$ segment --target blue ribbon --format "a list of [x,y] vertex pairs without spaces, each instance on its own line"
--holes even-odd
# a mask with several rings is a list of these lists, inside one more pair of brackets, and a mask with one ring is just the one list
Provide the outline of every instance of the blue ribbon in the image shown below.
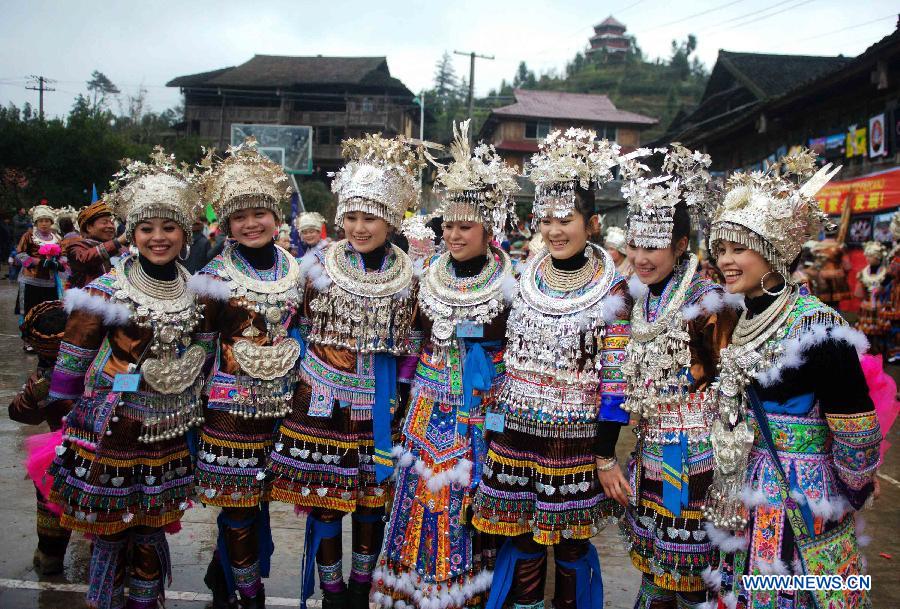
[[375,393],[372,417],[373,417],[374,456],[376,480],[379,484],[390,477],[393,473],[391,424],[392,418],[392,404],[396,401],[397,387],[397,360],[394,355],[386,353],[375,353],[373,359],[375,386]]
[[574,570],[576,574],[576,609],[603,609],[603,587],[601,571],[598,554],[595,546],[587,542],[588,551],[582,557],[574,561],[563,561],[556,558],[556,564],[564,568]]
[[689,491],[688,476],[686,470],[686,465],[688,457],[688,445],[686,433],[679,432],[679,442],[675,444],[669,444],[663,445],[663,473],[662,477],[663,503],[664,507],[672,513],[674,517],[680,517],[682,508],[688,506],[689,498]]
[[226,539],[225,528],[238,529],[252,526],[255,521],[259,523],[257,528],[258,548],[258,558],[261,577],[269,577],[271,557],[274,551],[274,544],[271,532],[268,502],[261,502],[260,507],[260,514],[244,520],[235,520],[227,517],[224,511],[220,512],[217,521],[218,530],[217,549],[219,560],[223,570],[229,596],[235,596],[236,586]]
[[624,396],[616,395],[602,395],[601,400],[601,406],[599,416],[599,421],[612,422],[616,422],[625,425],[629,424],[629,414],[622,406],[624,402]]
[[341,531],[341,519],[330,522],[324,522],[309,514],[306,521],[305,540],[304,552],[301,567],[302,580],[301,587],[301,609],[306,609],[308,600],[314,592],[316,557],[322,539],[328,539],[338,536]]
[[304,358],[307,348],[307,344],[299,328],[295,326],[291,328],[288,332],[288,336],[295,339],[299,343],[300,347],[300,354],[298,358],[298,362]]
[[507,538],[497,554],[492,583],[488,600],[485,609],[501,609],[511,588],[514,577],[516,563],[520,560],[532,560],[543,556],[544,552],[527,553],[518,549],[511,538]]
[[[483,393],[491,389],[496,373],[492,359],[483,347],[496,348],[501,347],[501,341],[485,341],[463,340],[466,350],[466,357],[463,364],[462,374],[463,394],[463,404],[460,408],[457,423],[457,434],[465,438],[468,434],[470,413],[482,403]],[[480,434],[472,434],[473,461],[472,488],[476,487],[481,478],[483,457],[483,442],[479,441]],[[479,395],[474,394],[475,390],[480,391]]]

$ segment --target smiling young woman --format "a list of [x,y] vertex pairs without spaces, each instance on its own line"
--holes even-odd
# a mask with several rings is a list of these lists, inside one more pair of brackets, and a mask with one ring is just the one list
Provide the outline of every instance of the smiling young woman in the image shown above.
[[864,591],[777,591],[746,589],[741,576],[757,572],[795,575],[858,574],[864,572],[855,531],[855,515],[875,489],[881,434],[859,358],[867,343],[860,333],[849,328],[841,316],[803,288],[789,282],[789,267],[799,256],[802,244],[816,234],[824,218],[814,194],[834,176],[827,166],[814,174],[815,153],[804,151],[781,159],[767,172],[735,175],[710,227],[710,242],[730,293],[743,295],[745,308],[733,332],[731,344],[721,351],[716,399],[719,418],[711,424],[716,470],[704,516],[710,521],[709,536],[720,547],[722,562],[707,578],[718,585],[719,600],[729,606],[748,607],[787,603],[791,606],[869,606]]
[[195,333],[203,314],[187,285],[188,272],[176,262],[199,206],[199,198],[188,177],[174,166],[174,159],[157,152],[151,165],[131,161],[108,195],[110,206],[125,223],[127,236],[137,245],[139,255],[122,257],[113,270],[81,288],[67,290],[65,301],[70,314],[50,388],[50,399],[55,405],[72,404],[63,429],[63,443],[49,472],[54,476],[51,501],[65,507],[61,519],[62,526],[94,535],[87,598],[89,606],[107,609],[124,608],[126,584],[128,606],[154,608],[163,597],[163,586],[172,574],[164,527],[179,521],[193,494],[193,466],[185,433],[202,420],[203,365],[210,346]]
[[423,346],[413,379],[401,443],[393,450],[399,458],[395,497],[386,532],[382,561],[374,575],[376,607],[404,606],[421,609],[435,606],[458,609],[478,604],[491,582],[495,544],[493,536],[474,532],[468,522],[473,491],[482,472],[486,442],[482,428],[486,412],[493,408],[502,379],[507,315],[515,287],[510,258],[490,241],[502,231],[512,207],[511,194],[518,189],[513,171],[492,152],[473,157],[468,146],[467,121],[457,133],[452,164],[439,168],[435,184],[446,190],[446,201],[439,212],[443,218],[443,237],[448,250],[426,265],[420,287],[415,325],[423,337]]
[[298,374],[300,343],[289,333],[298,326],[301,297],[298,285],[301,276],[299,264],[289,252],[275,245],[274,238],[280,223],[281,205],[291,195],[283,169],[259,153],[252,141],[233,149],[229,158],[216,161],[203,180],[203,192],[229,236],[221,252],[191,279],[191,283],[206,311],[202,334],[213,345],[205,420],[198,441],[196,485],[199,499],[207,505],[220,506],[218,548],[207,571],[205,582],[212,590],[214,609],[230,607],[238,599],[242,608],[264,606],[263,568],[273,547],[268,531],[268,491],[264,480],[265,465],[274,442],[273,423],[289,410]]
[[573,607],[576,598],[588,599],[598,607],[601,603],[599,566],[590,539],[602,525],[612,496],[624,497],[627,485],[621,473],[597,472],[596,456],[612,454],[620,426],[628,421],[622,409],[623,391],[619,370],[629,332],[627,317],[632,300],[607,251],[588,243],[589,222],[595,214],[592,188],[612,178],[611,169],[617,161],[616,148],[589,131],[572,129],[566,132],[552,132],[541,145],[541,152],[533,158],[531,178],[536,184],[534,216],[547,247],[532,259],[521,273],[519,296],[515,299],[508,323],[505,377],[486,428],[491,430],[483,473],[473,504],[473,525],[478,531],[510,537],[499,552],[487,607],[499,607],[510,601],[517,607],[543,607],[547,545],[553,545],[556,564],[555,606]]
[[[344,141],[345,149],[354,151],[331,185],[339,198],[335,224],[343,229],[347,239],[308,252],[301,262],[305,277],[302,316],[308,347],[301,363],[302,376],[290,411],[277,431],[274,450],[270,454],[267,473],[273,499],[309,510],[301,596],[306,600],[313,592],[317,564],[324,608],[367,607],[376,560],[382,544],[385,506],[390,496],[390,478],[393,473],[391,434],[399,421],[401,380],[407,381],[420,346],[419,334],[412,329],[416,290],[410,258],[388,238],[400,224],[406,211],[415,207],[418,187],[412,170],[422,164],[421,150],[400,136],[391,140],[369,135],[365,139]],[[351,513],[353,563],[348,586],[342,575],[341,519]]]
[[627,385],[625,408],[638,416],[636,430],[637,440],[629,467],[636,502],[626,506],[625,528],[631,543],[630,553],[633,565],[644,574],[635,608],[644,609],[663,607],[695,607],[706,601],[706,584],[700,574],[718,561],[717,553],[707,538],[700,512],[713,476],[709,423],[715,418],[715,403],[708,389],[715,377],[719,352],[729,339],[737,317],[735,310],[724,303],[724,289],[698,273],[698,258],[688,251],[691,222],[686,201],[707,200],[709,157],[673,144],[662,159],[663,175],[678,185],[674,190],[665,184],[654,184],[639,164],[623,166],[629,205],[627,251],[634,273],[630,284],[636,301],[631,317],[632,334],[623,368]]

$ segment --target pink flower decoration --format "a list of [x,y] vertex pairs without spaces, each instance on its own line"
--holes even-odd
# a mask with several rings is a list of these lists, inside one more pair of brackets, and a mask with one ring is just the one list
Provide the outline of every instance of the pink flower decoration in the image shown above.
[[55,243],[46,243],[41,245],[38,252],[41,256],[50,257],[56,257],[60,255],[61,249],[59,245]]

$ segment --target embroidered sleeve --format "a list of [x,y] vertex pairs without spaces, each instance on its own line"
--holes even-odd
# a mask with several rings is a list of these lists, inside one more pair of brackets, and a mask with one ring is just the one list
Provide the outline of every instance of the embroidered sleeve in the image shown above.
[[872,481],[880,461],[879,449],[882,436],[876,413],[871,412],[848,415],[830,414],[825,417],[833,435],[832,452],[835,471],[851,504],[859,510],[872,488]]
[[119,251],[119,243],[115,240],[111,240],[95,246],[91,246],[84,242],[77,242],[70,245],[66,250],[66,254],[70,264],[74,262],[76,267],[92,267],[109,261],[111,255]]
[[29,268],[36,265],[40,260],[39,258],[33,257],[29,254],[29,248],[32,231],[28,231],[21,237],[17,247],[17,251],[16,258],[22,266],[24,268]]
[[75,400],[83,395],[85,386],[85,377],[100,348],[105,332],[101,316],[97,313],[76,309],[70,313],[51,380],[49,397],[53,400]]
[[[594,453],[599,456],[611,456],[615,454],[615,447],[621,427],[628,424],[629,416],[623,407],[625,396],[625,380],[621,367],[624,362],[626,348],[630,338],[630,319],[615,319],[607,323],[604,337],[600,346],[599,356],[601,367],[601,405],[598,415],[598,429],[594,444]],[[619,317],[624,317],[621,313],[630,311],[634,302],[622,284],[622,290],[617,290],[625,299]]]

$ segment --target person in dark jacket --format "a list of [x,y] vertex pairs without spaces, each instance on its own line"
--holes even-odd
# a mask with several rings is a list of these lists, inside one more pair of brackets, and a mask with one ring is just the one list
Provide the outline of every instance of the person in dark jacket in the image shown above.
[[192,225],[192,239],[189,252],[184,264],[190,273],[193,274],[203,268],[211,259],[210,252],[211,246],[204,230],[206,223],[205,219],[201,218],[197,218]]

